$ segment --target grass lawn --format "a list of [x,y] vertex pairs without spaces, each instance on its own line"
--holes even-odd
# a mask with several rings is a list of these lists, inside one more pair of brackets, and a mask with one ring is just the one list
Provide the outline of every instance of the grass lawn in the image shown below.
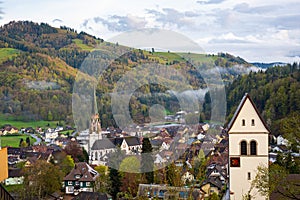
[[179,55],[188,60],[189,59],[193,59],[191,60],[195,63],[197,62],[204,63],[214,63],[215,59],[216,61],[217,56],[209,56],[205,54],[201,54],[189,53],[178,53]]
[[73,42],[79,47],[83,50],[85,50],[90,51],[94,49],[94,47],[84,44],[83,45],[83,41],[79,39],[73,39]]
[[23,184],[19,184],[21,185],[10,185],[6,186],[8,185],[3,185],[5,189],[9,192],[16,192],[23,188]]
[[48,126],[49,123],[50,127],[56,127],[58,122],[59,121],[46,121],[42,120],[36,121],[22,121],[15,118],[11,116],[0,115],[0,126],[2,126],[6,124],[9,124],[16,127],[20,129],[21,128],[33,127],[32,128],[40,127],[44,128]]
[[70,136],[74,131],[75,130],[64,130],[66,131],[61,131],[58,133],[65,135],[67,135],[68,132]]
[[20,136],[0,136],[1,144],[2,147],[8,146],[15,147],[19,147],[20,140],[22,137],[25,142],[26,140],[27,139],[25,138],[30,137],[30,143],[32,144],[37,140],[27,135],[22,135]]
[[13,57],[15,55],[17,55],[19,51],[17,49],[9,48],[0,48],[0,63],[1,63],[6,60]]

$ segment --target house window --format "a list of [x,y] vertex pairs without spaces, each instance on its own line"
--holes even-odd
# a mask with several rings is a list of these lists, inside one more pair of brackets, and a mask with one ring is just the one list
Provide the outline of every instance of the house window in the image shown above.
[[253,118],[251,121],[251,126],[255,126],[255,120]]
[[68,181],[68,185],[72,185],[72,181]]
[[250,144],[250,154],[253,155],[257,155],[257,142],[255,141],[251,141]]
[[242,141],[240,144],[240,149],[241,155],[247,155],[247,145],[246,141]]
[[252,173],[248,172],[248,180],[251,180],[251,174]]
[[75,175],[75,178],[78,179],[82,176],[79,175]]
[[86,186],[90,186],[90,182],[86,182]]
[[242,126],[245,126],[246,125],[245,120],[246,119],[242,119]]
[[98,160],[98,154],[99,153],[95,152],[95,160]]

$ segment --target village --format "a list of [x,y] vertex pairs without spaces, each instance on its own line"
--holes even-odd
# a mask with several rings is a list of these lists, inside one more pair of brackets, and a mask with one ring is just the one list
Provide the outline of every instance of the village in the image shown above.
[[[89,130],[77,131],[69,127],[50,127],[46,129],[27,127],[19,130],[11,124],[0,130],[1,136],[17,133],[30,135],[38,139],[34,144],[22,145],[20,141],[20,147],[12,147],[8,146],[1,149],[7,151],[8,171],[8,176],[3,182],[6,187],[24,184],[23,170],[31,167],[40,160],[53,163],[60,163],[62,154],[71,156],[75,167],[66,171],[61,187],[61,191],[56,192],[48,196],[47,199],[55,199],[59,198],[70,199],[86,198],[87,195],[93,195],[99,199],[113,199],[108,193],[99,193],[97,179],[101,174],[96,170],[98,166],[112,167],[111,162],[115,153],[124,155],[123,159],[134,157],[140,161],[143,153],[143,144],[144,138],[148,138],[151,144],[152,150],[153,169],[165,169],[172,164],[178,170],[179,184],[171,184],[166,180],[166,176],[162,175],[157,183],[139,183],[136,195],[145,197],[149,199],[188,199],[192,193],[193,199],[209,199],[215,196],[220,199],[227,199],[231,196],[238,195],[239,191],[234,192],[235,188],[229,188],[230,176],[234,177],[234,167],[239,166],[243,159],[253,159],[254,155],[261,154],[261,150],[256,147],[261,139],[266,144],[266,164],[275,163],[278,155],[290,155],[294,157],[300,157],[299,152],[292,152],[289,147],[289,141],[280,135],[276,137],[262,132],[265,141],[258,136],[253,147],[251,141],[250,158],[242,155],[247,155],[247,147],[243,145],[244,139],[237,148],[240,153],[232,153],[234,148],[229,149],[230,135],[230,129],[239,129],[241,139],[246,138],[242,134],[255,131],[253,127],[258,126],[268,131],[254,105],[248,109],[255,114],[249,117],[247,115],[243,116],[243,103],[250,100],[245,96],[230,124],[225,128],[221,126],[208,123],[200,123],[196,125],[188,126],[184,124],[184,115],[182,111],[172,116],[165,116],[165,122],[158,125],[143,125],[135,127],[128,127],[127,131],[111,127],[101,127],[99,115],[95,114],[91,116]],[[245,125],[245,120],[252,121],[250,129],[242,129]],[[254,179],[251,169],[247,169],[248,181]],[[236,121],[242,119],[241,127],[237,128]],[[81,152],[80,159],[75,151]],[[60,134],[68,130],[68,134]]]

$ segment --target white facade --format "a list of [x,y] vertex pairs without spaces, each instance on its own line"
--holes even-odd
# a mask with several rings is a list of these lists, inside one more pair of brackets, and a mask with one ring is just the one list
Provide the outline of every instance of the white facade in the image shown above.
[[49,140],[53,139],[56,139],[58,136],[58,132],[54,131],[55,132],[48,132],[48,130],[45,134],[45,139],[49,139],[47,140],[51,139]]
[[282,135],[279,135],[276,140],[277,140],[277,145],[282,145],[289,146],[289,141],[281,136]]
[[24,177],[22,176],[20,177],[10,177],[6,179],[5,180],[5,185],[18,185],[23,184],[24,181]]
[[[242,200],[244,195],[248,193],[251,187],[251,183],[256,175],[257,166],[268,166],[268,137],[269,131],[258,112],[249,96],[250,95],[245,95],[238,108],[232,120],[229,124],[228,132],[229,136],[229,185],[231,194],[230,197],[233,200]],[[266,199],[266,197],[260,195],[254,187],[250,193],[253,199]]]

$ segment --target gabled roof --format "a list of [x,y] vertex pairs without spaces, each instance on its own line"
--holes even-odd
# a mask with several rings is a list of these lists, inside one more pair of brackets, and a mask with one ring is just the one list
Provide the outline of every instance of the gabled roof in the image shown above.
[[222,176],[226,179],[227,178],[227,174],[226,169],[221,167],[221,166],[217,164],[210,168],[208,168],[207,173],[208,178],[215,170]]
[[254,109],[260,120],[263,124],[265,128],[266,128],[269,133],[270,131],[268,127],[260,114],[252,99],[251,99],[249,94],[247,93],[245,93],[245,94],[236,110],[231,120],[228,125],[228,133],[229,133],[235,122],[243,108],[247,100],[249,100],[251,104]]
[[23,176],[22,171],[23,170],[18,168],[16,169],[9,169],[8,172],[9,177],[19,177]]
[[91,149],[92,150],[98,150],[107,149],[111,149],[116,148],[116,147],[111,140],[104,138],[105,139],[97,140],[95,141]]
[[80,181],[93,181],[93,176],[87,171],[86,171],[79,180]]
[[137,137],[126,137],[124,138],[126,142],[128,145],[128,146],[132,146],[139,145],[141,144],[139,138]]
[[209,183],[214,186],[218,188],[220,191],[222,188],[222,183],[219,177],[210,177],[204,182]]
[[112,138],[111,140],[115,146],[121,146],[123,141],[125,140],[128,146],[132,146],[139,145],[141,144],[139,138],[134,136],[129,136],[131,137],[122,137]]
[[[99,174],[86,163],[84,162],[79,162],[81,163],[76,163],[75,166],[67,176],[65,176],[63,180],[66,181],[72,181],[76,180],[85,181],[94,181],[95,177],[99,176],[97,175]],[[75,178],[75,175],[80,175],[80,178],[78,179]]]

